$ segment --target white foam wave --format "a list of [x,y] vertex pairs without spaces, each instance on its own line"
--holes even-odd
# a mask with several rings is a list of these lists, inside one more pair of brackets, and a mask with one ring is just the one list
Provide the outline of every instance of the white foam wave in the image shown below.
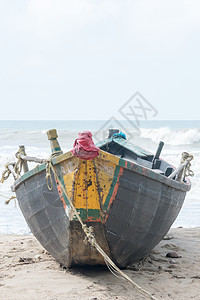
[[150,139],[154,142],[157,142],[161,140],[165,142],[165,144],[174,145],[185,145],[194,144],[200,142],[200,129],[195,128],[187,129],[182,129],[178,130],[172,129],[168,127],[161,127],[163,128],[153,129],[141,129],[141,137]]

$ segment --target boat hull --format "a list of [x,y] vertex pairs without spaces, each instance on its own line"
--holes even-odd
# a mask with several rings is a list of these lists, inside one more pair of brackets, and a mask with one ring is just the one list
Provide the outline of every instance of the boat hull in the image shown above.
[[[100,156],[88,162],[79,159],[68,154],[54,160],[54,165],[57,172],[66,189],[68,198],[72,199],[73,203],[86,225],[93,227],[96,240],[103,249],[119,267],[125,267],[139,261],[145,257],[166,234],[176,218],[183,204],[186,192],[190,188],[189,184],[177,183],[136,164],[127,162],[122,159],[115,158],[111,155],[101,151]],[[21,210],[32,232],[41,244],[58,262],[67,267],[77,264],[104,264],[104,260],[98,252],[83,242],[85,235],[80,224],[72,212],[67,198],[64,194],[60,185],[55,180],[52,173],[52,191],[48,189],[45,169],[44,167],[17,181],[15,185],[15,191]],[[83,186],[84,179],[88,184]],[[85,168],[83,172],[79,172],[81,168]]]

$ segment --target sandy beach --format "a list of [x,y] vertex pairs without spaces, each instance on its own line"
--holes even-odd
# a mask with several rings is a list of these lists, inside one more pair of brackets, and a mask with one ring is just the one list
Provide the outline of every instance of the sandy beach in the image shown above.
[[[71,269],[64,269],[44,250],[33,236],[13,235],[0,235],[0,299],[46,299],[50,300],[71,299],[86,299],[90,300],[101,299],[149,299],[142,295],[128,283],[122,279],[116,277],[105,267],[79,267]],[[200,228],[185,229],[183,228],[171,229],[166,238],[160,242],[152,252],[150,257],[142,264],[133,266],[132,268],[123,271],[133,280],[144,289],[148,291],[157,299],[173,299],[177,300],[190,299],[200,299]],[[174,252],[180,257],[176,258],[165,257],[168,252]]]

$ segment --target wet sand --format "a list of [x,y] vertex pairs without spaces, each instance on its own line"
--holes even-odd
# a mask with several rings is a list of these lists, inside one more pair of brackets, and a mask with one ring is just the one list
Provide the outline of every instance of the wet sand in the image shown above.
[[[12,300],[39,299],[57,300],[76,299],[98,300],[109,299],[149,299],[142,295],[128,283],[122,279],[118,278],[111,274],[107,268],[102,266],[96,267],[65,269],[60,266],[42,247],[33,236],[11,235],[0,235],[0,299],[14,299]],[[123,271],[133,280],[144,289],[148,291],[157,299],[173,299],[177,300],[192,299],[200,299],[200,228],[185,229],[183,228],[171,229],[167,236],[169,239],[162,240],[159,245],[155,247],[150,256],[143,264],[133,266],[132,268]],[[180,258],[169,258],[165,256],[169,252],[176,252]]]

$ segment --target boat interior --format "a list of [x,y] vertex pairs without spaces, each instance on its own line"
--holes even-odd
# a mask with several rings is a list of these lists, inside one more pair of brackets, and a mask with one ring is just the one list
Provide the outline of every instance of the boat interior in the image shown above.
[[131,162],[135,162],[147,168],[152,169],[157,173],[158,173],[167,177],[175,170],[175,168],[164,160],[160,159],[160,153],[164,144],[163,142],[160,142],[157,150],[155,154],[155,155],[140,147],[132,144],[128,142],[124,139],[120,137],[115,137],[117,138],[109,138],[106,140],[101,145],[97,144],[98,147],[102,150]]

